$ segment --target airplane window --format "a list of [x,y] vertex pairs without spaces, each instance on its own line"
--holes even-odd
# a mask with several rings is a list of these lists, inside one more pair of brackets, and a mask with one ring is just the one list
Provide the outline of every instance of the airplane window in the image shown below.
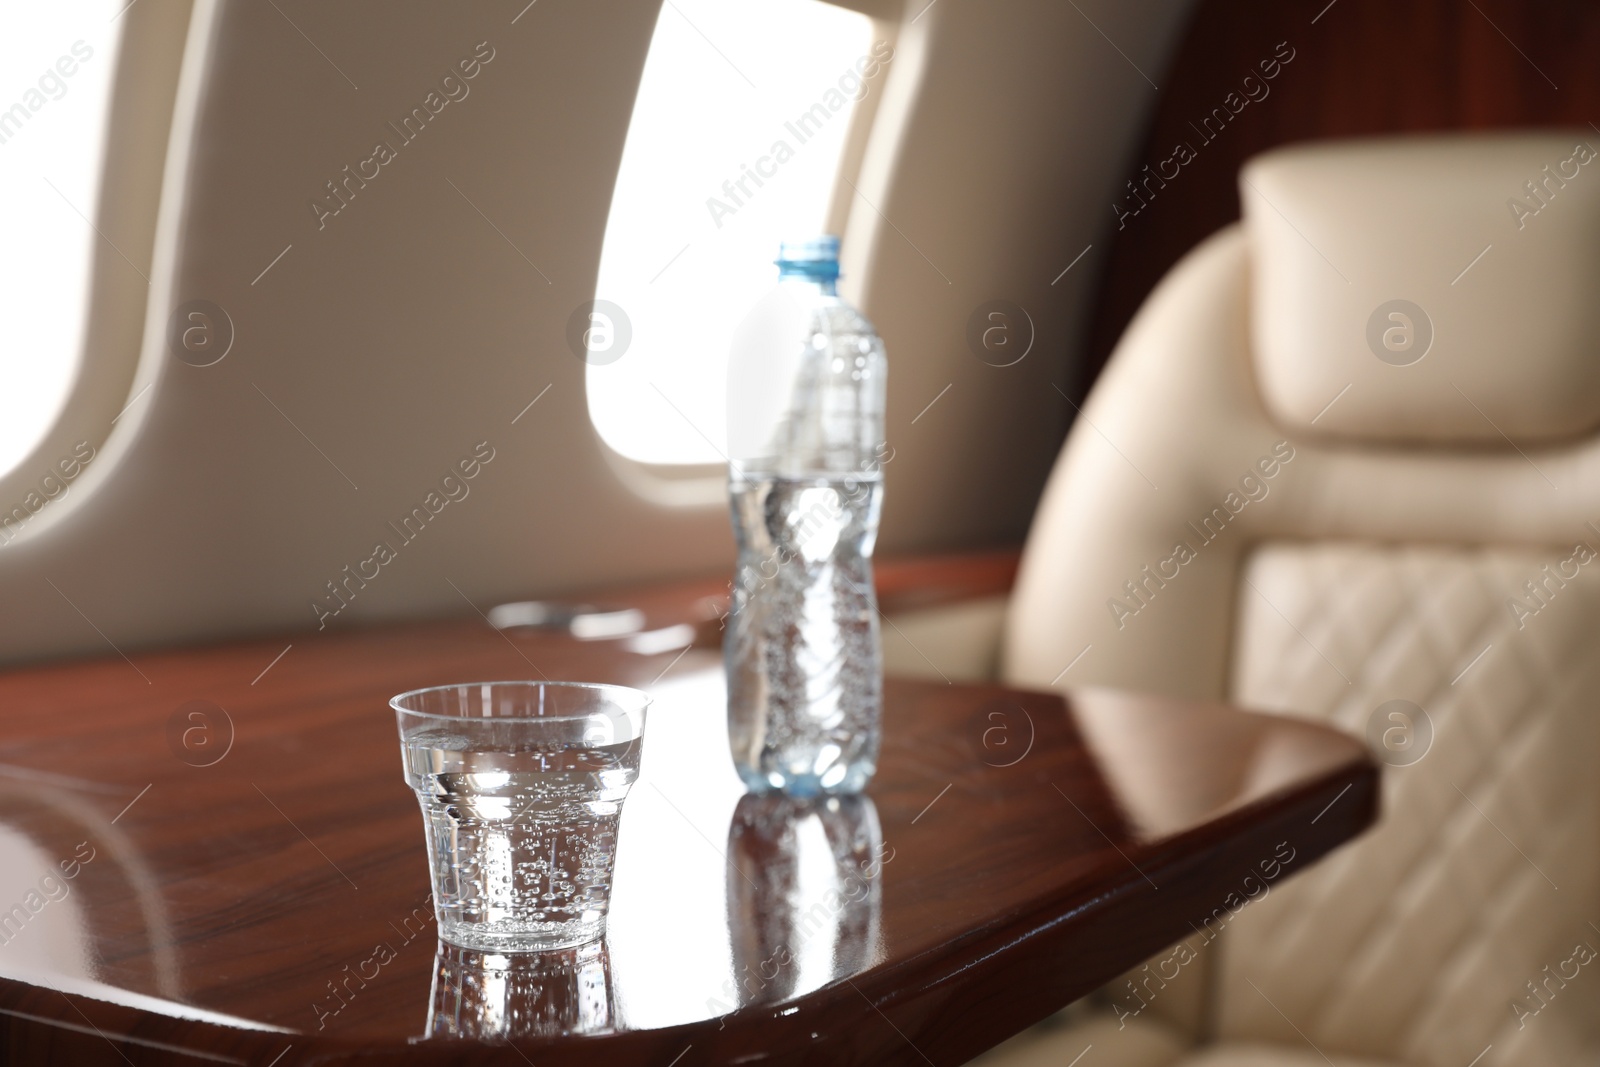
[[92,264],[95,254],[121,255],[95,229],[107,119],[124,0],[117,2],[34,3],[14,1],[0,5],[0,202],[7,204],[5,254],[0,256],[0,458],[0,474],[13,468],[41,438],[57,417],[78,366],[85,333]]
[[577,308],[568,332],[577,351],[586,352],[589,414],[608,446],[631,459],[658,464],[722,463],[725,433],[724,378],[732,330],[776,277],[772,263],[781,237],[822,232],[857,100],[881,90],[893,52],[887,42],[875,41],[869,17],[814,0],[666,0],[658,18],[628,132],[602,250],[595,305]]

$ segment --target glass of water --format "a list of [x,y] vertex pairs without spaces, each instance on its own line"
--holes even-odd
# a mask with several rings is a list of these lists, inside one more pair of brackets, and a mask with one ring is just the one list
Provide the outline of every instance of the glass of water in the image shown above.
[[408,781],[417,794],[424,819],[439,937],[453,944],[486,952],[528,951],[576,946],[601,936],[609,905],[621,807],[637,775],[649,696],[635,689],[601,684],[508,681],[443,686],[404,693],[393,698]]

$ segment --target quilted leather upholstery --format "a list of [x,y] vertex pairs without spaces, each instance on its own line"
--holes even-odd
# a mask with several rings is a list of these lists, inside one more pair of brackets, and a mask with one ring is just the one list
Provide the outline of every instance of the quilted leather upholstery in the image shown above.
[[1168,1067],[1329,1067],[1408,1067],[1393,1061],[1350,1057],[1334,1052],[1325,1056],[1301,1042],[1299,1047],[1258,1043],[1224,1043],[1211,1045],[1198,1052],[1186,1051],[1183,1042],[1153,1026],[1134,1025],[1120,1031],[1114,1018],[1103,1016],[1068,1027],[1030,1030],[971,1062],[971,1067],[1074,1067],[1080,1062],[1086,1067]]
[[[1416,702],[1432,721],[1433,743],[1419,761],[1385,768],[1384,815],[1377,829],[1242,913],[1228,931],[1221,977],[1219,1031],[1223,1037],[1313,1042],[1325,1051],[1390,1057],[1429,1067],[1462,1067],[1492,1045],[1483,1063],[1574,1064],[1584,1022],[1600,1017],[1599,960],[1553,991],[1549,1007],[1520,1020],[1513,1004],[1541,1008],[1523,984],[1567,959],[1578,942],[1600,947],[1600,858],[1600,684],[1595,638],[1600,620],[1600,560],[1566,568],[1578,577],[1548,582],[1543,607],[1524,591],[1570,554],[1508,549],[1271,544],[1256,551],[1245,566],[1231,695],[1243,704],[1322,720],[1361,736],[1378,708],[1394,698]],[[1408,726],[1382,717],[1382,728],[1403,732]]]
[[1325,1056],[1308,1049],[1302,1050],[1262,1044],[1222,1044],[1181,1060],[1175,1067],[1329,1067],[1396,1067],[1392,1062],[1349,1057],[1334,1053]]
[[1174,1067],[1185,1055],[1186,1041],[1164,1026],[1137,1019],[1120,1028],[1117,1019],[1101,1014],[1075,1019],[1069,1023],[1053,1020],[1027,1031],[971,1062],[972,1067],[1065,1067],[1076,1062],[1082,1067]]
[[[1600,550],[1600,439],[1588,414],[1537,406],[1537,394],[1559,392],[1557,408],[1582,392],[1552,384],[1594,371],[1593,337],[1549,340],[1525,381],[1518,346],[1487,345],[1472,316],[1507,313],[1596,280],[1583,255],[1516,258],[1516,276],[1479,273],[1501,246],[1469,272],[1449,213],[1385,211],[1384,240],[1404,249],[1421,284],[1454,288],[1431,353],[1414,365],[1357,362],[1302,420],[1268,414],[1252,324],[1261,287],[1263,239],[1306,260],[1300,304],[1326,299],[1343,307],[1369,278],[1312,279],[1342,244],[1296,249],[1289,243],[1372,222],[1344,200],[1289,196],[1296,174],[1313,175],[1347,146],[1322,144],[1278,168],[1270,205],[1245,188],[1246,222],[1206,241],[1168,274],[1135,318],[1075,424],[1040,503],[1007,620],[1002,674],[1011,684],[1064,687],[1102,685],[1245,703],[1311,717],[1363,734],[1380,704],[1397,698],[1423,706],[1435,730],[1431,750],[1416,764],[1385,768],[1385,813],[1378,829],[1238,914],[1212,952],[1216,963],[1193,1040],[1174,1067],[1280,1067],[1357,1061],[1423,1067],[1572,1067],[1600,1063],[1600,933],[1600,558],[1570,569],[1575,540]],[[1501,167],[1456,167],[1463,156],[1440,140],[1358,146],[1389,199],[1474,195],[1502,205]],[[1422,448],[1389,401],[1404,393],[1436,418]],[[1522,161],[1534,140],[1475,134],[1473,151]],[[1566,221],[1599,248],[1600,200]],[[1070,1030],[1056,1036],[1063,1066],[1084,1047]],[[1506,389],[1488,408],[1472,390],[1497,378]],[[1530,600],[1528,581],[1548,591]]]

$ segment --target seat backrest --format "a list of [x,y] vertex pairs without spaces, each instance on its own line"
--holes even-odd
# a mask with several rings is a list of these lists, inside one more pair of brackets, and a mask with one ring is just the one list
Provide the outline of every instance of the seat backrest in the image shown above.
[[1599,726],[1600,673],[1600,303],[1589,295],[1600,279],[1600,137],[1579,133],[1322,143],[1258,156],[1240,175],[1245,221],[1209,239],[1174,269],[1135,318],[1071,434],[1039,507],[1007,624],[1006,680],[1031,685],[1105,684],[1241,703],[1324,720],[1369,738],[1385,766],[1385,811],[1378,829],[1230,922],[1214,968],[1214,1033],[1425,1064],[1573,1062],[1600,1017],[1600,977],[1584,974],[1599,942],[1600,822]]

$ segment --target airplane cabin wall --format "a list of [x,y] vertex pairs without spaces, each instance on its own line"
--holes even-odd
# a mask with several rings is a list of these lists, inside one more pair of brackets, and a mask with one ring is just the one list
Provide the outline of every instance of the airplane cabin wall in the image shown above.
[[[593,292],[611,188],[658,5],[657,0],[484,0],[456,5],[313,4],[196,0],[190,39],[211,42],[206,62],[187,75],[152,259],[141,356],[122,365],[114,404],[71,406],[51,442],[90,440],[97,455],[67,495],[49,504],[0,555],[0,656],[10,662],[404,617],[471,614],[501,600],[728,569],[733,551],[724,507],[662,505],[629,488],[642,475],[606,452],[588,422],[583,364],[564,343],[568,315]],[[890,351],[890,461],[881,552],[1020,542],[1082,384],[1076,370],[1117,181],[1138,142],[1163,64],[1189,5],[1181,0],[1065,5],[1049,0],[911,0],[865,156],[847,226],[847,286],[877,323]],[[458,62],[479,62],[469,86],[333,215],[318,219],[309,204],[362,159]],[[1013,368],[987,366],[968,347],[967,328],[977,306],[999,298],[1026,307],[1038,332],[1030,354]],[[174,309],[200,299],[224,309],[234,328],[233,348],[213,366],[193,367],[170,354],[165,335]],[[409,541],[396,528],[454,473],[454,494]],[[0,481],[6,499],[26,491],[47,448]],[[353,591],[335,615],[329,582]],[[181,118],[184,98],[195,102],[192,140]],[[174,0],[146,3],[172,22]]]

